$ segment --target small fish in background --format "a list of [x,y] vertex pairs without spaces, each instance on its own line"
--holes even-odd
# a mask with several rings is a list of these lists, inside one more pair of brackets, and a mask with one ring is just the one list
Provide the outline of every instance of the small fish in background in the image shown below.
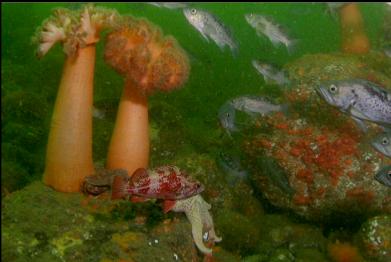
[[93,117],[98,119],[102,119],[101,120],[105,118],[106,115],[104,110],[98,108],[94,106],[93,105],[92,113]]
[[338,13],[341,7],[348,3],[346,2],[327,2],[326,5],[326,13],[333,17],[336,21],[338,18]]
[[191,8],[192,9],[186,8],[182,10],[186,18],[191,25],[196,28],[207,41],[208,43],[210,38],[216,43],[222,51],[226,45],[230,48],[234,56],[236,56],[238,51],[238,45],[236,41],[233,37],[229,29],[215,16],[208,12],[199,9]]
[[274,82],[281,86],[284,86],[289,84],[290,83],[289,79],[285,75],[284,71],[280,70],[272,65],[270,64],[264,63],[260,61],[256,60],[252,60],[252,64],[253,66],[259,73],[264,79],[266,83],[272,83]]
[[234,107],[230,101],[229,101],[219,108],[218,116],[221,126],[225,129],[229,136],[232,132],[236,132],[239,131],[239,130],[235,123],[235,117],[236,113]]
[[218,165],[226,174],[226,179],[230,186],[233,186],[240,180],[246,179],[248,176],[248,171],[244,169],[243,168],[240,163],[240,158],[236,155],[232,155],[222,152],[221,151],[216,160],[216,161]]
[[353,79],[349,80],[329,81],[320,85],[316,90],[329,104],[338,108],[343,112],[348,113],[365,133],[367,129],[363,120],[374,122],[378,124],[387,126],[391,124],[391,93],[385,89],[372,82],[359,79]]
[[386,156],[390,158],[391,158],[391,131],[389,130],[387,130],[387,131],[375,137],[371,143],[374,148],[381,153]]
[[386,48],[384,49],[384,53],[387,57],[391,58],[391,47]]
[[388,166],[385,166],[378,171],[375,176],[375,179],[382,184],[387,186],[390,187],[391,187],[391,167],[390,165],[386,165]]
[[179,9],[186,8],[188,7],[188,3],[186,2],[148,2],[148,4],[161,8],[174,9]]
[[289,179],[286,173],[279,165],[276,161],[275,159],[271,159],[267,157],[262,157],[258,159],[259,166],[258,164],[258,166],[260,170],[259,171],[263,176],[267,177],[271,184],[275,185],[277,187],[287,194],[291,196],[295,193],[295,191],[290,185]]
[[290,38],[282,27],[282,26],[273,21],[269,18],[265,16],[257,14],[251,14],[246,14],[245,17],[247,23],[255,29],[258,36],[265,35],[272,43],[274,47],[276,47],[281,44],[285,45],[287,49],[289,54],[293,53],[296,46],[298,40]]
[[275,103],[270,102],[270,100],[265,97],[259,96],[246,95],[244,96],[238,97],[231,100],[231,102],[233,106],[236,110],[239,110],[245,112],[251,116],[255,116],[258,114],[262,114],[260,115],[264,116],[272,112],[287,112],[288,108],[287,105],[273,104]]

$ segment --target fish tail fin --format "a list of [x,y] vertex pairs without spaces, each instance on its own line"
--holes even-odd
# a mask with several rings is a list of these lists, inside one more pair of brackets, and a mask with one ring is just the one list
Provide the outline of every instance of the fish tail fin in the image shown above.
[[115,176],[112,183],[112,194],[111,199],[121,199],[125,198],[128,194],[127,192],[128,178],[123,176]]
[[287,45],[287,50],[289,55],[291,55],[297,50],[297,46],[300,40],[296,39],[292,39]]
[[282,104],[281,107],[281,111],[285,116],[289,116],[289,105],[287,104]]
[[236,41],[235,43],[233,43],[230,47],[232,51],[232,54],[234,59],[238,58],[239,54],[239,45]]

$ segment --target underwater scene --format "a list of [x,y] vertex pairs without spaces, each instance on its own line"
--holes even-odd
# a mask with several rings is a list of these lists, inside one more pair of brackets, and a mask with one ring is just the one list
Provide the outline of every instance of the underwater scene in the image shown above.
[[148,262],[152,261],[217,262],[289,262],[389,262],[391,252],[391,3],[247,3],[123,2],[119,3],[2,3],[1,8],[2,19],[1,44],[1,193],[2,199],[1,228],[1,261],[29,261]]

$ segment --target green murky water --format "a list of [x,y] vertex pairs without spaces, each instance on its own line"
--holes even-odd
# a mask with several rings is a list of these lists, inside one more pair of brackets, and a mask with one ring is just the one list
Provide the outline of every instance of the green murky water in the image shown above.
[[[312,183],[302,184],[291,178],[286,183],[282,174],[304,163],[305,169],[315,170],[310,164],[288,159],[282,173],[269,158],[278,158],[273,152],[257,151],[260,146],[254,142],[262,134],[284,150],[283,142],[293,146],[298,141],[284,140],[285,136],[270,130],[270,126],[259,126],[244,115],[245,128],[231,137],[219,124],[218,110],[227,100],[244,95],[263,95],[284,103],[294,103],[285,96],[284,89],[264,81],[250,62],[255,59],[271,63],[287,71],[292,82],[291,90],[310,89],[320,81],[357,77],[376,82],[390,91],[391,85],[391,61],[384,53],[384,45],[390,45],[391,7],[384,3],[360,3],[359,7],[365,22],[365,29],[371,45],[371,53],[366,55],[344,55],[340,53],[341,33],[339,21],[327,13],[327,5],[322,3],[191,3],[189,7],[210,12],[229,28],[239,47],[237,57],[233,57],[228,47],[222,50],[212,41],[207,42],[186,19],[181,9],[170,9],[143,3],[101,3],[96,5],[115,9],[123,16],[144,17],[161,28],[164,34],[174,36],[190,57],[191,69],[189,79],[181,89],[168,93],[156,93],[149,98],[151,152],[150,167],[172,164],[187,170],[206,185],[205,198],[211,204],[216,232],[224,238],[214,251],[217,261],[385,261],[390,252],[390,208],[386,203],[389,199],[390,189],[374,180],[373,175],[365,184],[340,180],[347,188],[337,189],[315,175]],[[77,10],[82,4],[50,3],[32,4],[26,3],[2,4],[2,23],[1,48],[2,76],[1,92],[2,106],[2,198],[6,199],[1,224],[7,229],[2,234],[2,256],[5,261],[24,261],[28,257],[41,261],[158,261],[159,254],[167,261],[179,261],[202,260],[202,254],[197,252],[190,239],[187,246],[179,244],[182,234],[190,233],[184,216],[176,214],[163,215],[156,206],[145,206],[145,211],[128,203],[115,207],[113,212],[102,211],[91,220],[90,215],[49,193],[49,197],[85,218],[79,228],[57,233],[51,229],[46,232],[41,223],[51,223],[38,218],[18,231],[12,231],[19,224],[10,218],[11,214],[21,220],[26,219],[22,199],[31,196],[35,199],[46,198],[37,191],[43,188],[33,183],[41,180],[44,169],[46,148],[54,102],[56,98],[65,56],[58,43],[40,60],[35,57],[37,46],[30,41],[36,30],[55,8],[62,7]],[[97,46],[94,80],[94,106],[105,115],[93,119],[93,158],[96,165],[104,165],[118,105],[123,86],[123,78],[105,63],[103,58],[105,32]],[[287,29],[290,37],[298,40],[296,51],[290,55],[284,45],[276,47],[264,36],[259,36],[243,17],[249,13],[266,14]],[[310,96],[307,108],[298,102],[290,116],[296,121],[306,119],[313,130],[329,124],[338,136],[342,132],[334,126],[351,120],[344,116],[334,124],[330,106],[319,101],[316,95]],[[390,163],[390,159],[375,152],[369,145],[372,134],[361,136],[357,148],[373,156],[366,160],[373,170]],[[247,175],[239,178],[222,167],[218,159],[221,152],[237,154]],[[163,225],[163,220],[175,221],[179,217],[184,225],[175,236],[155,230]],[[365,231],[381,220],[381,230],[372,230],[380,240],[376,242],[374,250],[368,250],[371,243]],[[353,204],[333,199],[318,209],[316,202],[340,192],[343,199],[353,195]],[[89,223],[95,219],[104,227],[113,221],[124,223],[126,229],[112,228],[102,232]],[[153,226],[140,230],[134,220],[140,216],[152,217]],[[368,205],[377,207],[366,213],[360,203],[371,197],[375,200]],[[56,217],[52,223],[65,223],[53,206],[50,215]],[[33,214],[45,214],[44,207],[30,207]],[[307,191],[311,191],[309,204],[300,202]],[[325,190],[325,198],[315,198],[315,192]],[[350,260],[342,260],[340,252],[349,252]],[[147,245],[160,236],[162,245]],[[308,111],[315,111],[313,105],[320,106],[319,114],[311,115]],[[295,189],[291,193],[283,192],[288,185]],[[349,217],[342,209],[358,216]]]

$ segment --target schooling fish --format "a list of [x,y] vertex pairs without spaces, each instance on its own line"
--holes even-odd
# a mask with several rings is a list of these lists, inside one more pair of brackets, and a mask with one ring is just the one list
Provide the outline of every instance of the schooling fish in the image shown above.
[[389,165],[382,167],[377,173],[376,172],[375,178],[377,181],[389,187],[391,187],[391,166]]
[[353,119],[358,123],[361,128],[365,131],[366,129],[365,125],[362,120],[365,120],[377,123],[386,126],[391,124],[391,93],[387,90],[375,84],[375,83],[359,79],[353,79],[349,80],[331,81],[322,84],[316,89],[321,96],[325,99],[327,103],[338,108],[343,112],[350,114]]
[[229,101],[219,108],[218,117],[221,125],[226,131],[230,136],[232,132],[240,131],[235,123],[235,119],[236,113],[235,108],[231,102],[232,101]]
[[199,9],[191,8],[193,9],[186,8],[182,10],[184,14],[189,23],[198,30],[205,39],[209,42],[209,39],[212,39],[218,46],[222,51],[226,45],[230,48],[235,56],[238,50],[238,44],[234,39],[229,29],[215,16],[205,11]]
[[94,118],[100,119],[104,119],[105,117],[105,111],[94,106],[93,106],[92,110],[92,114]]
[[326,5],[327,6],[326,13],[327,13],[333,17],[335,19],[339,18],[338,17],[338,13],[341,8],[346,4],[348,3],[344,2],[327,2]]
[[143,168],[140,168],[135,171],[131,177],[125,176],[117,176],[113,179],[112,188],[112,199],[118,199],[131,197],[131,201],[136,202],[145,201],[149,199],[161,199],[165,200],[164,207],[165,210],[170,209],[175,204],[175,200],[187,198],[199,194],[204,190],[204,186],[199,182],[186,175],[184,172],[180,171],[178,167],[174,166],[164,166],[151,170],[147,170]]
[[391,131],[387,131],[377,136],[371,143],[374,148],[384,155],[391,158]]
[[387,57],[391,58],[391,47],[386,47],[388,48],[384,48],[384,53]]
[[188,3],[184,2],[148,2],[148,4],[153,5],[157,7],[161,8],[161,7],[169,9],[179,9],[188,7]]
[[253,27],[256,31],[257,35],[260,36],[265,35],[272,43],[275,48],[280,44],[285,45],[287,49],[289,54],[292,54],[296,45],[299,40],[292,39],[288,36],[284,29],[278,24],[273,21],[269,18],[265,16],[257,14],[250,13],[245,15],[245,18],[249,25]]
[[285,71],[280,70],[272,65],[265,63],[262,62],[258,60],[252,60],[252,64],[253,66],[259,73],[264,79],[266,83],[274,82],[281,86],[288,85],[290,81],[289,80],[286,76],[284,72]]
[[221,152],[217,158],[217,163],[220,168],[226,173],[226,177],[228,181],[228,183],[232,186],[239,180],[244,179],[248,177],[248,172],[241,166],[239,157],[235,155],[231,155],[223,152]]
[[250,115],[250,116],[254,116],[257,114],[266,115],[272,112],[283,112],[287,111],[287,105],[274,104],[270,102],[267,98],[260,96],[245,95],[245,96],[238,97],[231,100],[231,102],[234,108],[238,110],[243,111]]

